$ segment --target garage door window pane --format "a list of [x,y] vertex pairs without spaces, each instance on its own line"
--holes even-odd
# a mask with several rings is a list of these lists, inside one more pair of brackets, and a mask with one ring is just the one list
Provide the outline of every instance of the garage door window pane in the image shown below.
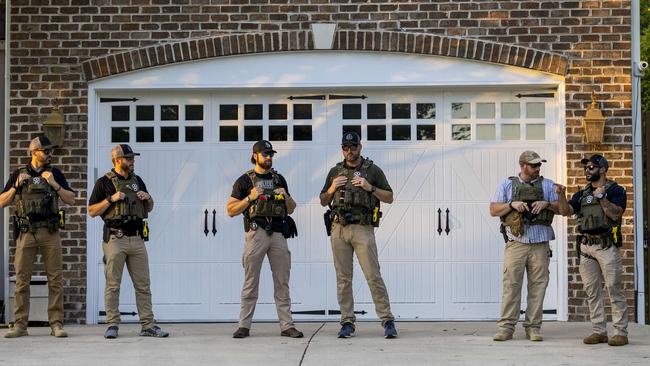
[[311,141],[312,139],[312,126],[310,125],[294,125],[293,128],[294,141]]
[[144,143],[149,142],[154,142],[154,127],[137,127],[136,130],[136,142],[140,142]]
[[161,136],[161,142],[178,142],[179,140],[179,128],[175,126],[169,126],[167,127],[162,127],[160,128]]
[[392,128],[392,140],[394,141],[398,141],[411,140],[411,125],[393,125]]
[[451,104],[452,110],[452,118],[455,119],[466,119],[470,118],[471,112],[471,107],[470,103],[453,103]]
[[502,135],[501,139],[504,140],[520,140],[521,137],[520,126],[519,124],[503,124],[501,128],[501,135]]
[[112,106],[111,109],[112,121],[129,121],[130,119],[130,109],[128,105],[126,106]]
[[310,104],[294,104],[293,107],[293,119],[296,120],[305,120],[312,119],[312,105]]
[[285,104],[270,104],[269,107],[269,119],[272,120],[286,120],[287,118],[287,105]]
[[417,125],[417,140],[435,140],[435,125]]
[[476,134],[477,140],[496,140],[496,125],[492,124],[477,124],[476,129]]
[[395,119],[410,119],[411,117],[411,108],[410,104],[404,103],[393,103],[392,106],[392,118]]
[[528,102],[530,103],[526,103],[526,118],[545,118],[545,103],[543,102]]
[[261,104],[254,104],[250,105],[246,104],[248,105],[244,105],[244,119],[247,120],[262,120],[263,118],[263,105]]
[[361,135],[361,126],[359,125],[346,125],[342,126],[342,134],[341,136],[347,132],[356,132],[360,137]]
[[545,127],[547,127],[543,124],[527,124],[526,127],[526,140],[545,140]]
[[469,124],[455,124],[453,125],[452,126],[452,140],[470,140],[471,138],[471,125]]
[[435,103],[419,103],[416,105],[417,113],[417,118],[420,119],[435,119],[436,115],[436,107]]
[[201,126],[186,126],[185,129],[185,141],[188,142],[199,142],[203,141],[203,127]]
[[263,127],[261,126],[244,126],[244,141],[258,141],[263,139]]
[[386,105],[384,104],[368,104],[367,107],[367,118],[370,119],[386,119]]
[[154,106],[152,105],[139,105],[137,106],[136,107],[136,120],[139,121],[153,121],[155,118],[154,110]]
[[166,121],[175,121],[179,119],[179,109],[178,105],[162,105],[161,108],[161,120]]
[[342,114],[342,118],[345,119],[361,119],[361,104],[343,104]]
[[482,119],[494,119],[495,117],[495,104],[493,103],[477,103],[476,108],[477,108],[476,113],[477,111],[477,118]]
[[220,120],[238,120],[238,105],[234,104],[224,104],[220,105]]
[[127,127],[113,127],[111,130],[111,142],[118,143],[126,142],[127,144],[129,141],[129,128]]
[[189,121],[202,120],[203,120],[203,105],[186,105],[185,108],[185,120]]
[[367,139],[370,141],[382,141],[386,140],[386,126],[384,125],[368,125],[367,128]]
[[219,128],[220,140],[225,142],[238,141],[238,127],[236,126],[220,126]]
[[505,102],[501,104],[501,112],[502,118],[520,118],[520,103],[516,102]]
[[288,139],[288,133],[287,126],[269,126],[269,140],[272,141],[287,141]]

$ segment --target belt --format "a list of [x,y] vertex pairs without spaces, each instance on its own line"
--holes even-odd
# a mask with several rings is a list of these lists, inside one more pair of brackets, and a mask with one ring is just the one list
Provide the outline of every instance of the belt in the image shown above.
[[109,228],[109,232],[114,235],[118,238],[120,238],[124,236],[139,236],[140,233],[139,230],[126,230],[117,228]]
[[580,253],[581,255],[582,256],[589,259],[596,260],[597,260],[596,258],[592,256],[585,253]]
[[583,235],[581,238],[580,243],[588,246],[595,245],[602,245],[607,241],[605,240],[604,240],[602,236]]

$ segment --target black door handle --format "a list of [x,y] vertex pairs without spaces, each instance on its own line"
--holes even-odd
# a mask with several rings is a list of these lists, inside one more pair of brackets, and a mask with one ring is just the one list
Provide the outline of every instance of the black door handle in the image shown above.
[[438,227],[437,231],[440,236],[442,232],[441,219],[441,214],[442,210],[439,208],[437,212],[438,212]]
[[208,212],[207,208],[204,212],[204,232],[205,236],[207,236],[209,232],[208,227]]
[[212,223],[212,230],[213,236],[215,236],[217,232],[216,225],[216,209],[213,209],[212,214],[213,212]]
[[446,235],[448,235],[450,231],[449,224],[449,212],[450,212],[448,208],[446,210],[446,225],[445,229]]

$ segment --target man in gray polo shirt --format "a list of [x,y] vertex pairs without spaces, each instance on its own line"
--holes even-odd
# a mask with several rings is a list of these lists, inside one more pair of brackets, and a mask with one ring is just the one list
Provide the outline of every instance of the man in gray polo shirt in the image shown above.
[[516,176],[510,177],[502,181],[490,200],[490,215],[501,217],[506,243],[504,255],[503,294],[500,319],[498,323],[499,328],[493,339],[498,342],[512,339],[516,324],[519,318],[521,305],[521,292],[524,270],[527,274],[528,286],[527,308],[524,324],[527,339],[534,341],[542,341],[541,328],[544,295],[549,281],[549,262],[550,254],[549,241],[556,238],[551,224],[554,216],[558,211],[558,198],[554,182],[539,175],[541,166],[545,161],[534,151],[525,151],[520,156],[519,161],[520,173]]

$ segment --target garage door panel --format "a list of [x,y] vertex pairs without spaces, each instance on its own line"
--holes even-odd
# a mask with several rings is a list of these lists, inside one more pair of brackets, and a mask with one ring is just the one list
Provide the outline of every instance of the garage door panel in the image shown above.
[[312,204],[308,204],[297,207],[295,212],[291,216],[296,223],[298,233],[297,237],[288,239],[288,243],[292,254],[292,260],[302,262],[327,262],[331,260],[331,253],[329,237],[326,234],[323,218],[324,208],[319,205]]
[[504,245],[504,241],[499,229],[500,224],[499,220],[489,215],[489,203],[467,203],[465,204],[453,204],[443,209],[443,226],[446,222],[446,209],[449,208],[449,245],[451,252],[451,261],[461,260],[487,261],[500,260],[502,257],[502,250]]
[[444,256],[443,238],[437,231],[438,214],[432,204],[420,204],[394,203],[387,209],[380,227],[376,229],[376,241],[381,258],[386,258],[398,260],[442,260]]

